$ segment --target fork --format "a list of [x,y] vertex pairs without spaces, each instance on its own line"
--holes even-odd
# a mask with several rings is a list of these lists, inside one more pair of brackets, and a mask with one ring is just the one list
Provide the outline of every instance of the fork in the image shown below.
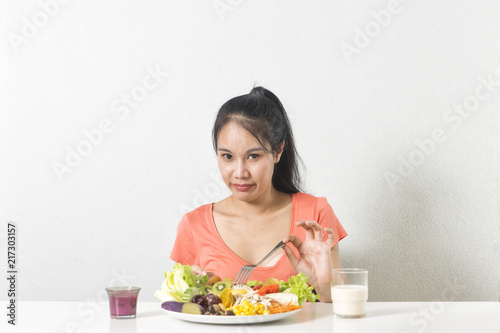
[[238,273],[236,277],[233,285],[237,285],[244,284],[248,278],[255,268],[264,262],[267,258],[284,245],[283,241],[280,241],[261,261],[254,265],[246,265],[241,268]]

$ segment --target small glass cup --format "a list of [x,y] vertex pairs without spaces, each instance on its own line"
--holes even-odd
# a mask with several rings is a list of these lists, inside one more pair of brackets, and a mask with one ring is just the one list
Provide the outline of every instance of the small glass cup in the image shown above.
[[110,313],[110,317],[114,319],[132,319],[136,317],[136,311],[138,294],[141,289],[142,288],[136,287],[125,286],[127,287],[111,287],[105,288],[109,298]]
[[368,271],[364,269],[351,268],[332,269],[332,290],[331,295],[333,306],[333,312],[336,317],[345,318],[362,318],[366,316],[366,305],[368,297]]

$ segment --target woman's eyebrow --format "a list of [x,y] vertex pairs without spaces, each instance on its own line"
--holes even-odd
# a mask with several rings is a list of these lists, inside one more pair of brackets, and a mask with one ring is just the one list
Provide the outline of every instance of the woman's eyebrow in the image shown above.
[[[257,147],[255,148],[251,148],[246,151],[247,154],[250,153],[257,151],[261,151],[265,150],[265,149],[261,147]],[[219,151],[222,151],[231,153],[231,151],[229,149],[225,148],[218,148]]]
[[260,147],[256,148],[252,148],[246,151],[246,153],[250,153],[256,151],[261,151],[265,150],[264,148]]

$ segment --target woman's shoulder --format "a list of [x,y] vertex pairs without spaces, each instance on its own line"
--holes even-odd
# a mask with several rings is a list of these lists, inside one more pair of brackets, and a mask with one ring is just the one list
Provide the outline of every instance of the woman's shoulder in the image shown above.
[[195,221],[201,219],[199,218],[204,218],[209,214],[211,213],[212,206],[211,202],[210,204],[206,204],[192,210],[188,212],[183,215],[183,220],[191,221]]
[[314,196],[314,195],[303,193],[298,193],[294,195],[294,202],[296,205],[294,208],[294,217],[297,219],[314,220],[323,225],[330,227],[332,227],[339,222],[334,212],[332,207],[325,197]]
[[298,192],[293,194],[293,199],[302,204],[309,205],[322,205],[327,203],[327,199],[324,197],[320,197],[312,195],[307,193],[302,192]]

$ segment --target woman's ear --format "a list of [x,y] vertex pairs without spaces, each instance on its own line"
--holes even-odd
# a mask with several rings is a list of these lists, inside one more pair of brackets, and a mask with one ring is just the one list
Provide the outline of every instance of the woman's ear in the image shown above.
[[281,157],[283,153],[285,142],[282,142],[279,146],[275,153],[274,159],[274,163],[278,163],[279,162]]

